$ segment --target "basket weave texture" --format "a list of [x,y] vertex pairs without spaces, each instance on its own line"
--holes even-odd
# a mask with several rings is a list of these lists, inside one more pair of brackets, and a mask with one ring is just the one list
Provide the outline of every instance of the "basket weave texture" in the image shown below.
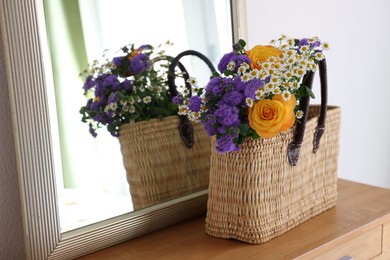
[[339,136],[341,109],[337,107],[328,106],[326,129],[322,137],[319,149],[316,153],[312,152],[313,146],[312,141],[319,114],[320,106],[312,105],[309,110],[305,134],[297,166],[291,166],[288,162],[286,148],[293,138],[294,129],[284,132],[273,138],[267,139],[247,140],[241,147],[241,151],[221,154],[212,149],[211,158],[209,193],[206,222],[206,232],[215,237],[236,239],[253,244],[263,243],[289,230],[312,217],[334,206],[336,202],[337,192],[337,171],[339,147]]
[[170,116],[162,120],[156,119],[134,123],[123,124],[120,129],[119,140],[123,158],[123,162],[125,167],[134,209],[138,209],[153,205],[197,191],[207,189],[209,181],[210,158],[211,148],[210,144],[211,139],[207,134],[200,123],[193,124],[194,130],[194,144],[192,148],[185,147],[177,129],[179,125],[179,120],[178,116]]

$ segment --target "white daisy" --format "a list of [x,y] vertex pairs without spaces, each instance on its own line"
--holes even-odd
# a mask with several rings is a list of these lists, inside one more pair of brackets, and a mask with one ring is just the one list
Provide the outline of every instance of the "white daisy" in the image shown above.
[[249,69],[250,67],[248,63],[244,62],[240,65],[246,69]]
[[289,101],[291,98],[291,93],[288,91],[286,90],[282,92],[282,99],[285,101]]
[[252,99],[248,97],[247,96],[246,100],[245,100],[248,107],[252,107],[254,103]]
[[273,92],[273,91],[276,86],[274,84],[270,83],[269,83],[265,85],[265,91],[269,93],[272,92]]
[[200,113],[198,112],[191,112],[188,116],[190,120],[191,121],[195,122],[199,122],[200,118]]
[[146,104],[147,104],[151,103],[152,99],[150,96],[146,96],[143,98],[143,102]]
[[296,113],[296,117],[297,119],[301,119],[303,116],[303,111],[302,110],[298,110]]
[[309,51],[309,47],[307,45],[303,45],[303,47],[302,45],[300,49],[299,49],[301,53],[305,53]]
[[328,42],[323,42],[322,45],[321,44],[323,50],[329,50],[330,46]]
[[325,58],[324,57],[322,53],[323,52],[317,52],[315,53],[315,57],[317,60],[321,60]]
[[187,114],[189,111],[187,106],[185,105],[180,105],[178,108],[178,114],[181,115],[187,115]]
[[253,69],[253,70],[248,73],[251,75],[251,78],[259,78],[259,73],[260,75],[259,70],[255,69]]
[[235,67],[235,63],[236,62],[232,61],[228,63],[227,68],[228,70],[233,71],[234,71]]
[[241,76],[241,81],[246,82],[250,81],[251,79],[251,75],[248,73],[246,73]]
[[272,92],[272,93],[276,95],[276,94],[280,94],[281,92],[280,88],[274,88]]
[[259,89],[255,91],[255,99],[258,100],[262,99],[264,94],[265,94],[264,88],[262,87],[260,88]]
[[197,82],[198,83],[196,79],[197,78],[191,77],[186,81],[192,86],[197,86]]
[[183,93],[185,96],[190,94],[189,88],[188,90],[186,87],[183,91]]

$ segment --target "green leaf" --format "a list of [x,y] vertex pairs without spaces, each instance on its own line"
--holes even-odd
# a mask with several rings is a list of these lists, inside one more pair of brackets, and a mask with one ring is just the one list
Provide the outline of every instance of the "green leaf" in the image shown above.
[[238,135],[240,136],[236,139],[236,144],[239,145],[243,144],[243,143],[245,140],[246,136],[242,135]]
[[251,133],[251,137],[256,140],[256,139],[260,138],[260,137],[256,131],[254,130],[252,130]]
[[227,69],[224,71],[224,75],[227,76],[228,76],[232,75],[232,71],[231,71]]
[[315,99],[315,96],[311,89],[306,86],[304,86],[307,94],[312,98]]
[[243,49],[246,45],[246,42],[242,39],[241,38],[238,42],[239,46]]
[[203,93],[204,91],[204,89],[203,88],[199,88],[199,89],[196,94],[196,95],[200,97]]
[[240,135],[244,135],[245,136],[247,135],[249,130],[250,130],[250,128],[248,124],[242,124],[238,126],[239,132],[240,130]]
[[150,106],[149,109],[150,114],[153,116],[159,117],[157,116],[161,115],[163,116],[167,116],[171,115],[171,111],[168,109],[154,106]]

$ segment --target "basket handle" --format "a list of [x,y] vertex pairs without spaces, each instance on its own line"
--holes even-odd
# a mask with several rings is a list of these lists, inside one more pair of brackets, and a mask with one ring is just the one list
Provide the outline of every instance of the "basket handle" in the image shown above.
[[[319,62],[319,71],[321,87],[321,102],[320,113],[317,126],[314,134],[313,141],[313,153],[317,152],[319,148],[321,138],[325,130],[325,125],[327,109],[327,69],[326,62],[325,58]],[[288,146],[288,151],[287,151],[289,163],[294,167],[297,163],[300,151],[300,148],[302,144],[306,126],[308,113],[309,109],[310,97],[308,96],[301,99],[300,104],[300,110],[302,110],[304,114],[300,124],[297,124],[295,133],[294,134],[294,139]],[[306,75],[302,84],[306,86],[311,89],[313,84],[314,76],[314,72],[310,71]]]
[[[172,98],[178,94],[177,87],[175,84],[175,75],[174,71],[176,66],[179,65],[179,67],[183,73],[186,88],[189,90],[190,95],[192,95],[192,91],[191,86],[187,81],[189,77],[188,73],[184,66],[179,61],[182,57],[190,55],[196,56],[205,62],[213,74],[216,71],[212,63],[206,56],[199,52],[192,50],[188,50],[180,53],[172,60],[169,66],[168,73],[168,81],[169,91]],[[187,148],[191,148],[194,143],[194,132],[193,127],[187,116],[179,115],[180,122],[178,127],[179,133],[183,141]]]

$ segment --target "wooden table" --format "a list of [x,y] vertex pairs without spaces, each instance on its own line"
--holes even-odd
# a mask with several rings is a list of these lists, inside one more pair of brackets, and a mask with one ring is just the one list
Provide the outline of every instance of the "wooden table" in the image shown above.
[[206,235],[204,227],[204,217],[194,219],[153,233],[97,252],[81,258],[85,260],[112,259],[315,259],[339,259],[347,255],[355,259],[390,259],[390,190],[343,180],[339,180],[337,206],[309,220],[288,232],[266,243],[259,245],[252,245],[237,241],[217,238]]

